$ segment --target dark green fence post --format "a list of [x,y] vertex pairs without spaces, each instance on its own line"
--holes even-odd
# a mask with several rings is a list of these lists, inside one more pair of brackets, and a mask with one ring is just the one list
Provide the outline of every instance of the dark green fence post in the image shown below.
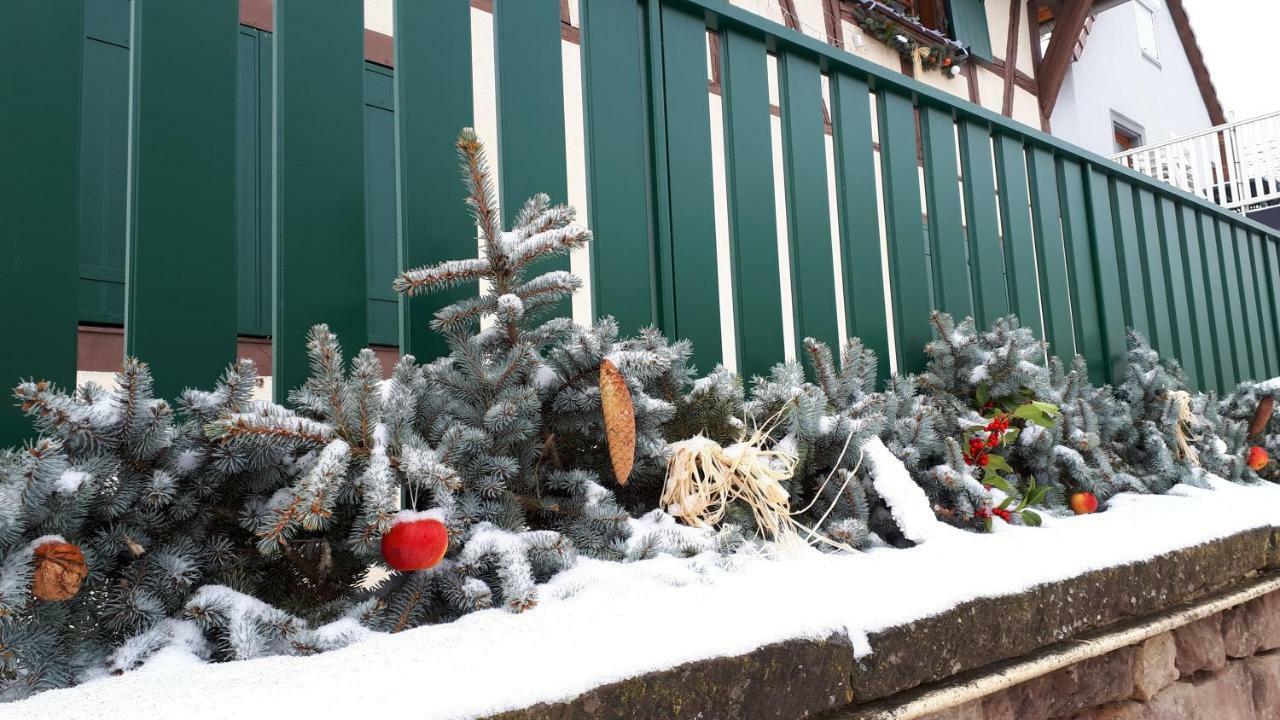
[[833,73],[830,84],[836,182],[836,198],[840,227],[846,321],[849,337],[859,337],[866,347],[874,351],[878,359],[877,371],[879,382],[886,381],[890,372],[887,310],[885,303],[885,283],[879,227],[875,169],[876,163],[872,135],[869,88],[865,80],[845,73]]
[[649,225],[652,216],[650,186],[644,66],[644,28],[641,5],[635,0],[582,0],[580,5],[582,36],[582,77],[588,205],[594,238],[590,251],[595,315],[613,315],[625,335],[657,322],[653,243]]
[[1135,207],[1137,213],[1140,266],[1147,293],[1148,326],[1151,333],[1149,340],[1162,357],[1177,357],[1176,344],[1173,337],[1173,306],[1169,305],[1165,277],[1163,255],[1167,244],[1163,242],[1154,193],[1144,188],[1137,188]]
[[1106,354],[1093,256],[1093,247],[1090,231],[1088,197],[1081,165],[1076,161],[1064,158],[1057,163],[1058,188],[1061,200],[1061,217],[1070,286],[1071,308],[1077,352],[1085,357],[1091,382],[1102,385],[1106,380]]
[[974,315],[968,268],[969,264],[961,205],[955,124],[951,111],[924,105],[920,110],[930,247],[934,266],[939,269],[934,275],[934,295],[938,308],[958,318]]
[[236,249],[236,125],[238,5],[234,0],[133,0],[129,199],[125,339],[126,353],[152,365],[157,397],[173,398],[185,387],[210,387],[236,355],[237,296]]
[[1004,251],[1001,242],[990,130],[986,125],[966,120],[959,123],[959,138],[968,244],[969,272],[974,290],[975,320],[980,327],[987,327],[995,320],[1010,313],[1010,303],[1004,275]]
[[878,113],[884,192],[885,218],[890,260],[891,286],[894,302],[893,310],[899,374],[923,372],[926,362],[924,347],[934,337],[930,324],[932,279],[921,220],[922,208],[917,170],[915,109],[912,100],[906,95],[886,90],[878,93]]
[[[430,2],[395,1],[395,113],[399,263],[401,270],[477,255],[476,228],[468,208],[463,203],[464,194],[454,141],[462,128],[472,125],[471,9],[468,0],[438,0]],[[427,327],[437,309],[478,292],[469,284],[443,292],[400,300],[400,351],[427,361],[448,352],[444,338]]]
[[[494,0],[494,33],[500,197],[503,218],[509,223],[528,199],[538,193],[546,193],[554,204],[567,201],[566,147],[562,65],[560,3],[556,0]],[[538,262],[534,273],[570,269],[569,257],[557,257]],[[571,311],[570,302],[566,300],[557,304],[554,314],[568,316]]]
[[1127,366],[1127,347],[1124,308],[1120,278],[1114,259],[1118,257],[1108,175],[1092,164],[1087,164],[1084,171],[1090,229],[1093,240],[1093,270],[1096,281],[1100,323],[1104,342],[1106,381],[1114,383],[1121,380]]
[[665,140],[666,194],[663,204],[669,212],[668,219],[659,218],[660,231],[667,232],[669,240],[660,244],[659,283],[665,304],[670,297],[671,313],[664,307],[663,328],[668,335],[693,341],[693,362],[701,372],[709,372],[722,358],[722,340],[717,277],[715,271],[717,260],[708,86],[705,70],[707,51],[705,19],[702,13],[693,13],[670,4],[658,3],[661,12],[660,43],[662,83],[664,90],[661,124]]
[[1248,349],[1251,362],[1251,375],[1242,379],[1261,380],[1268,377],[1268,362],[1264,324],[1261,319],[1254,280],[1254,271],[1250,238],[1244,229],[1232,223],[1231,230],[1234,236],[1238,278],[1245,321],[1239,328],[1239,339]]
[[1071,314],[1071,293],[1069,289],[1069,275],[1065,250],[1054,155],[1042,148],[1032,147],[1027,152],[1030,186],[1032,215],[1040,282],[1040,295],[1047,339],[1050,344],[1049,353],[1067,361],[1076,354]]
[[1164,305],[1171,317],[1173,347],[1172,351],[1179,360],[1193,387],[1200,384],[1200,376],[1195,347],[1195,332],[1191,315],[1191,302],[1188,297],[1189,289],[1185,282],[1186,273],[1183,266],[1182,235],[1175,202],[1166,197],[1158,197],[1159,213],[1159,231],[1158,235],[1163,261],[1163,270],[1167,283],[1167,298]]
[[[787,202],[788,240],[790,252],[792,296],[797,357],[803,357],[803,338],[810,337],[837,349],[839,344],[835,285],[828,191],[825,139],[822,113],[823,103],[819,70],[816,59],[795,53],[781,53],[778,64],[783,154],[785,169],[784,185]],[[743,322],[754,322],[753,318],[744,318]]]
[[1022,326],[1030,328],[1037,336],[1044,337],[1039,300],[1038,275],[1030,217],[1028,181],[1024,148],[1020,140],[997,132],[994,137],[1005,263],[1005,277],[1013,310]]
[[1207,294],[1200,239],[1200,228],[1194,209],[1179,202],[1178,209],[1182,253],[1184,260],[1184,284],[1188,289],[1195,353],[1199,367],[1199,379],[1198,390],[1209,391],[1216,388],[1218,382],[1217,353],[1213,336],[1213,328],[1210,310],[1210,301]]
[[1220,257],[1220,244],[1213,214],[1197,211],[1196,216],[1200,229],[1201,257],[1202,263],[1197,269],[1205,276],[1206,298],[1216,350],[1217,388],[1220,392],[1226,392],[1234,383],[1237,374],[1235,354],[1230,333],[1230,316],[1223,284],[1222,263]]
[[275,222],[273,239],[275,270],[273,321],[273,394],[279,401],[308,378],[305,336],[312,324],[326,322],[342,341],[349,356],[367,342],[367,288],[365,279],[363,6],[361,0],[274,0],[274,116]]
[[44,378],[68,388],[75,385],[77,326],[77,236],[82,55],[84,43],[84,4],[78,0],[7,0],[0,4],[0,94],[5,108],[0,113],[0,265],[0,307],[5,308],[7,347],[0,354],[0,447],[11,446],[34,434],[30,423],[13,405],[10,391],[21,379]]
[[762,39],[729,29],[720,35],[727,199],[730,216],[731,250],[733,261],[735,336],[741,376],[767,375],[771,366],[785,359],[776,217],[766,48]]

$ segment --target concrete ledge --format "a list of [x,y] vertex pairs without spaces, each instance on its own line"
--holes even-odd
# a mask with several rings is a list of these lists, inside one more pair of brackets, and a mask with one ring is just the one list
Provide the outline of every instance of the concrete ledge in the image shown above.
[[1099,570],[1009,596],[975,599],[936,616],[871,634],[872,655],[855,662],[849,642],[840,636],[821,641],[793,640],[766,646],[741,656],[708,659],[602,686],[565,702],[537,705],[494,716],[506,720],[569,720],[638,718],[772,720],[808,717],[869,702],[1000,662],[1017,658],[1063,640],[1160,612],[1173,606],[1199,600],[1259,572],[1279,567],[1280,550],[1275,529],[1261,528],[1153,558],[1149,561]]

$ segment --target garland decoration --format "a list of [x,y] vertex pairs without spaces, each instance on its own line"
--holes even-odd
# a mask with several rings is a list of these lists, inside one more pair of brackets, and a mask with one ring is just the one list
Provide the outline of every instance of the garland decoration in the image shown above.
[[[968,58],[968,54],[959,46],[948,42],[932,43],[916,39],[909,33],[907,26],[893,19],[884,17],[872,9],[880,3],[872,2],[866,5],[855,4],[850,6],[854,22],[867,34],[897,51],[902,58],[909,61],[918,61],[923,70],[937,70],[950,79],[960,75],[960,67]],[[892,12],[906,19],[918,22],[916,18],[889,6]]]

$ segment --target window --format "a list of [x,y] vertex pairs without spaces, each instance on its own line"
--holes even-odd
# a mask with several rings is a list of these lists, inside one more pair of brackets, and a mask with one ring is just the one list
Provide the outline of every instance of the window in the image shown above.
[[1154,61],[1159,61],[1159,55],[1156,32],[1156,10],[1140,0],[1136,0],[1133,4],[1136,12],[1138,43],[1143,54],[1148,58]]
[[919,18],[920,24],[925,27],[942,33],[946,33],[945,13],[943,9],[943,3],[938,0],[898,0],[896,4],[909,16]]
[[1142,135],[1141,131],[1134,130],[1127,126],[1117,121],[1113,121],[1113,128],[1115,148],[1116,152],[1125,152],[1134,149],[1143,145]]

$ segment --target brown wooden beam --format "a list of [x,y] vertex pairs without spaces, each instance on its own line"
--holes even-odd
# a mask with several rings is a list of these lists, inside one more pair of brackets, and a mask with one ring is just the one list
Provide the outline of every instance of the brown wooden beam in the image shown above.
[[1005,55],[1004,90],[1002,109],[1002,114],[1008,117],[1012,117],[1015,79],[1017,70],[1018,45],[1021,19],[1023,12],[1023,7],[1021,2],[1010,2],[1010,13],[1007,43],[1007,50]]
[[1077,2],[1063,4],[1056,15],[1051,37],[1038,71],[1039,96],[1043,116],[1051,117],[1066,73],[1073,61],[1073,52],[1084,26],[1092,11],[1094,0],[1077,0]]

